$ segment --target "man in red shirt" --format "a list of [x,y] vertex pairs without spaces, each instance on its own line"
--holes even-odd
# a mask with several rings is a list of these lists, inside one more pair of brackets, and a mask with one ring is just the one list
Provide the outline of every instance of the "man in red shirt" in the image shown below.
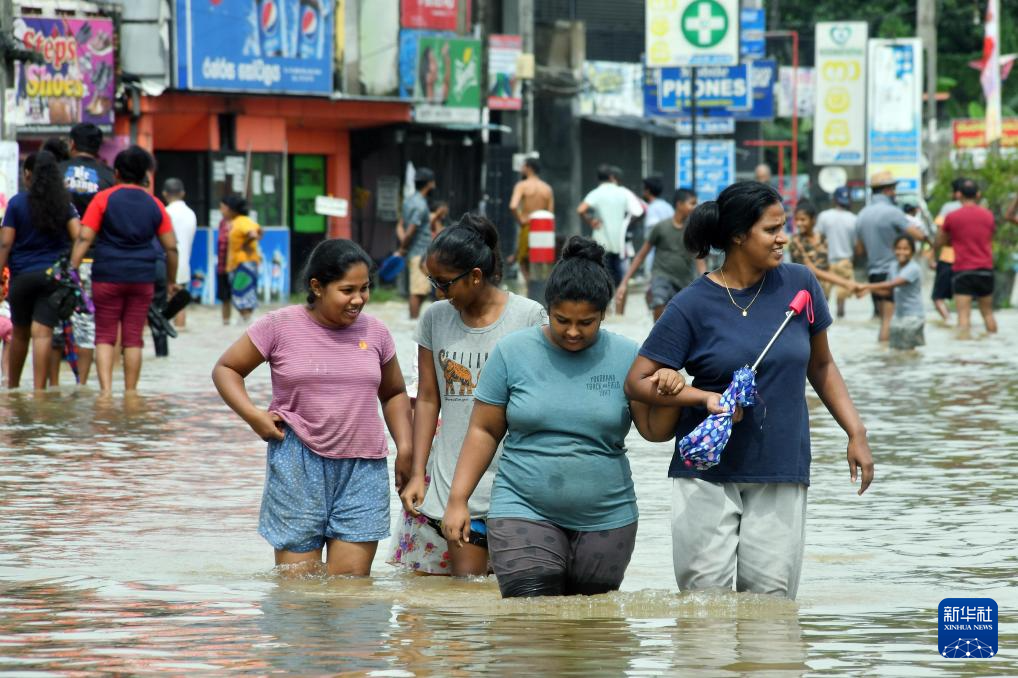
[[977,184],[972,179],[966,179],[959,185],[959,190],[962,206],[947,216],[937,238],[937,248],[949,245],[955,250],[955,261],[953,265],[953,286],[958,318],[958,325],[964,336],[970,331],[970,318],[973,297],[976,301],[988,332],[993,333],[997,332],[997,324],[992,311],[992,298],[994,287],[992,240],[995,229],[995,222],[993,213],[977,204],[980,194]]

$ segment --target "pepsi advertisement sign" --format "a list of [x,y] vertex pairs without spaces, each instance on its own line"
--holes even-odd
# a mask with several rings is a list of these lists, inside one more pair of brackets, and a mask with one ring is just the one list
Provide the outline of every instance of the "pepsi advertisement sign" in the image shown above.
[[331,95],[333,87],[333,0],[176,0],[175,38],[177,47],[176,86],[182,89],[216,91]]

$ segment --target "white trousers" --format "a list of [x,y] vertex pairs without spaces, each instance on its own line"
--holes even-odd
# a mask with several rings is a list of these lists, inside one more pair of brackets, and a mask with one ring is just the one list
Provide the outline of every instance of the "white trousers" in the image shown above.
[[693,478],[674,478],[673,483],[672,516],[673,560],[677,584],[682,591],[718,588],[740,591],[781,595],[794,600],[799,583],[804,546],[807,487],[801,484],[787,483],[715,483]]

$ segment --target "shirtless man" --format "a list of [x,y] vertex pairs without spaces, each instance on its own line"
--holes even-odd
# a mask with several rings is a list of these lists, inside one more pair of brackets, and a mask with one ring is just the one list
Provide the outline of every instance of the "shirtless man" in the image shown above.
[[518,263],[525,280],[529,277],[529,228],[530,214],[541,210],[554,211],[554,199],[551,186],[539,178],[540,166],[538,159],[530,157],[525,160],[521,172],[523,179],[515,184],[509,207],[515,221],[519,224],[517,250],[510,260]]

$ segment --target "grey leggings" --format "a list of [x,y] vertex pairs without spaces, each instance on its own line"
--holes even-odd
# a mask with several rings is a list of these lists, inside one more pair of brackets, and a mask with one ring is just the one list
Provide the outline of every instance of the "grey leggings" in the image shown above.
[[495,574],[503,597],[522,597],[570,595],[592,595],[617,590],[620,586],[634,549],[637,526],[636,522],[619,528],[587,532],[564,529],[551,523],[511,518],[489,518],[487,522],[489,552]]

